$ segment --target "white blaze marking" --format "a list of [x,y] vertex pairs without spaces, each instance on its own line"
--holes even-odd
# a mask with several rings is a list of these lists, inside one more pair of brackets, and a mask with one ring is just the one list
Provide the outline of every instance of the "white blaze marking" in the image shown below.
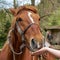
[[28,12],[28,16],[33,24],[34,22],[34,21],[32,17],[31,16],[32,13],[30,12]]

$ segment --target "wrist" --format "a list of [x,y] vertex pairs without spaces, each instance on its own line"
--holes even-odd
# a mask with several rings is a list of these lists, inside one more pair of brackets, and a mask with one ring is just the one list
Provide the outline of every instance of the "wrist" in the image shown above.
[[48,47],[44,47],[44,49],[45,51],[49,51],[49,48]]
[[51,49],[48,47],[46,47],[46,51],[49,52],[50,52]]

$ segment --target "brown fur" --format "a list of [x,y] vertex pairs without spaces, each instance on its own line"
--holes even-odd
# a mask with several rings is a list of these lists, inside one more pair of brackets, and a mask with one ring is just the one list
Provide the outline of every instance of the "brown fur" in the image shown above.
[[[25,21],[21,23],[19,23],[19,26],[21,26],[22,32],[29,25],[29,23],[31,23],[31,21],[28,20],[29,18],[27,16],[24,15],[27,14],[28,11],[30,11],[32,13],[32,15],[36,14],[37,17],[38,17],[39,20],[39,18],[38,15],[36,14],[37,11],[36,10],[34,7],[30,6],[31,7],[23,6],[23,7],[20,7],[16,9],[11,9],[11,11],[14,16],[14,18],[12,22],[11,27],[10,29],[15,28],[15,30],[13,32],[11,32],[11,43],[12,43],[12,45],[14,47],[14,49],[17,52],[21,51],[19,50],[19,47],[20,47],[21,43],[22,40],[21,40],[21,35],[17,31],[15,24],[16,23],[17,18],[20,18],[21,17]],[[8,41],[6,41],[5,45],[3,46],[1,53],[0,53],[0,60],[13,60],[13,54],[12,54],[12,51],[10,49]],[[40,33],[39,27],[37,27],[37,26],[35,27],[35,25],[34,25],[32,27],[28,29],[28,31],[25,33],[25,37],[26,37],[27,43],[29,43],[29,41],[31,37],[34,37],[35,38],[36,37],[37,40],[41,40],[41,38],[39,37],[37,37],[41,35],[42,36],[42,34]],[[33,56],[32,57],[30,51],[26,48],[23,49],[23,53],[21,55],[15,55],[15,58],[16,60],[20,60],[21,59],[21,60],[33,60]],[[36,57],[34,56],[34,60],[38,60],[38,57]],[[36,33],[36,27],[38,31]],[[35,33],[34,34],[32,30],[34,30]],[[22,23],[26,25],[22,25]],[[24,11],[22,12],[22,11]],[[19,13],[17,14],[17,13]],[[20,14],[20,13],[22,13]],[[33,29],[33,28],[35,28]],[[37,33],[38,32],[38,34]],[[37,35],[39,35],[37,36]],[[23,13],[24,12],[24,13]],[[34,16],[35,17],[35,16]],[[37,18],[36,18],[37,19]],[[27,21],[28,20],[28,21]],[[27,23],[28,23],[28,24]],[[21,25],[22,25],[22,26]],[[34,29],[35,29],[35,30]]]
[[[37,42],[41,42],[43,38],[42,34],[41,33],[39,27],[40,24],[39,24],[39,19],[40,19],[39,15],[37,14],[37,9],[34,7],[33,6],[23,6],[23,7],[20,7],[16,9],[10,9],[13,15],[14,15],[14,18],[11,25],[11,28],[10,29],[15,28],[15,30],[13,32],[11,32],[11,43],[12,43],[12,45],[14,47],[14,49],[17,52],[21,51],[19,50],[19,47],[20,47],[22,40],[21,40],[21,35],[18,32],[15,25],[16,21],[18,18],[22,18],[23,21],[22,22],[19,22],[19,25],[21,28],[22,31],[24,31],[26,27],[32,22],[30,21],[29,17],[27,16],[27,13],[28,11],[31,12],[33,14],[31,15],[33,17],[34,21],[36,24],[32,25],[26,32],[25,34],[25,38],[26,38],[27,43],[29,44],[32,37],[36,39]],[[0,60],[13,60],[13,54],[12,54],[12,51],[10,49],[8,41],[6,41],[5,45],[3,46],[2,51],[0,52]],[[23,53],[21,55],[15,55],[15,58],[16,60],[33,60],[34,59],[34,60],[38,60],[38,56],[31,56],[31,54],[30,51],[26,48],[23,49]],[[36,25],[36,24],[38,24]],[[49,58],[47,57],[47,58]],[[48,60],[48,59],[47,60]]]

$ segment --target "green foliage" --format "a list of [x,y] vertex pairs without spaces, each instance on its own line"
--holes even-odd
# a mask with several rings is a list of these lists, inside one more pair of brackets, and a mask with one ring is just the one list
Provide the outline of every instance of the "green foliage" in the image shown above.
[[11,18],[11,14],[6,12],[5,10],[0,10],[0,47],[1,49],[7,39],[7,35],[9,30],[10,24],[11,19],[10,21]]
[[58,1],[56,0],[51,1],[53,0],[49,1],[51,0],[41,0],[41,3],[37,6],[39,15],[40,15],[40,17],[44,16],[45,17],[41,18],[40,24],[43,29],[46,25],[47,28],[47,26],[51,26],[60,25],[60,6]]
[[60,25],[60,8],[58,8],[58,9],[54,11],[50,17],[48,17],[49,23],[47,24],[51,23],[51,26],[58,25]]

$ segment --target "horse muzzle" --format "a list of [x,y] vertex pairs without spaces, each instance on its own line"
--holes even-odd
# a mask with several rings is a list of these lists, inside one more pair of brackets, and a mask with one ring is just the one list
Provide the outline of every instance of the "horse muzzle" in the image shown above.
[[30,44],[31,49],[34,51],[35,51],[41,48],[42,47],[42,43],[38,42],[34,39],[31,39]]

